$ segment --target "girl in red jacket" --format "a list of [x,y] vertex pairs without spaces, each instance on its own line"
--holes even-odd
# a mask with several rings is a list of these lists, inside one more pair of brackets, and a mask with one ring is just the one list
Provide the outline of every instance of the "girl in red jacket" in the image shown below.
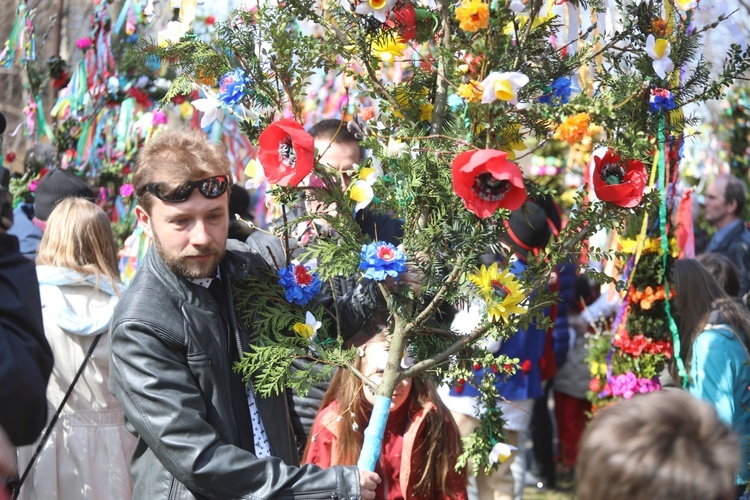
[[[448,410],[443,406],[431,382],[417,378],[403,380],[394,392],[380,456],[376,469],[382,480],[381,488],[377,493],[377,500],[398,500],[467,499],[465,475],[454,468],[461,449],[459,432]],[[323,400],[304,453],[303,461],[325,467],[333,465],[355,465],[362,447],[365,429],[371,413],[375,393],[350,371],[341,369],[335,374]],[[376,383],[381,379],[388,353],[388,346],[384,338],[370,340],[360,351],[361,355],[355,367]]]

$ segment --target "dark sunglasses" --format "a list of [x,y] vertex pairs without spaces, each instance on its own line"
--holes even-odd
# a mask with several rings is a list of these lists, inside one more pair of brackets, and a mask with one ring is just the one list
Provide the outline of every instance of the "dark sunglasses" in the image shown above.
[[191,195],[194,189],[198,188],[199,192],[205,197],[209,199],[214,199],[224,194],[227,190],[229,183],[228,175],[220,175],[196,181],[188,181],[176,188],[172,188],[165,183],[151,183],[146,185],[143,190],[151,193],[162,201],[171,202],[182,202],[188,199]]

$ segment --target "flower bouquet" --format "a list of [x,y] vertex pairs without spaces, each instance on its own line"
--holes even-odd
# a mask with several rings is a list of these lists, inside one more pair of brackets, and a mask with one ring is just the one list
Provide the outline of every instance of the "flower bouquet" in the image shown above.
[[[258,290],[257,298],[243,302],[238,314],[257,331],[257,341],[239,367],[260,392],[281,391],[285,385],[309,388],[310,378],[289,374],[290,361],[298,356],[348,368],[355,351],[342,349],[330,311],[311,312],[299,300],[308,294],[288,286],[313,286],[299,266],[315,262],[315,272],[323,284],[343,275],[375,280],[388,306],[386,328],[392,347],[381,384],[362,378],[377,391],[380,407],[387,409],[395,386],[404,378],[426,374],[448,384],[476,384],[486,411],[480,415],[483,427],[465,441],[464,459],[473,457],[478,468],[491,468],[497,461],[502,425],[494,382],[521,368],[518,359],[491,355],[484,346],[508,337],[531,323],[549,324],[542,312],[555,298],[546,285],[556,266],[586,251],[590,259],[616,259],[617,252],[588,245],[589,236],[600,229],[623,228],[627,217],[658,209],[672,177],[664,172],[665,149],[674,149],[691,117],[682,112],[691,103],[718,97],[750,61],[747,51],[734,44],[719,79],[711,80],[708,66],[701,58],[701,33],[711,26],[693,26],[691,4],[654,1],[629,4],[524,1],[286,0],[282,4],[246,2],[203,38],[182,29],[165,34],[158,45],[145,39],[137,46],[143,57],[157,56],[180,70],[165,99],[199,90],[203,97],[192,102],[203,114],[202,127],[231,114],[259,149],[252,175],[265,178],[284,218],[279,231],[287,251],[281,279],[286,290]],[[552,140],[574,148],[585,142],[586,173],[567,224],[519,276],[508,276],[514,252],[499,242],[507,239],[506,221],[513,210],[526,213],[526,202],[551,193],[524,175],[524,160]],[[317,74],[340,78],[346,96],[338,113],[369,153],[355,169],[353,183],[346,189],[336,172],[320,162],[311,137],[304,131],[310,83]],[[364,209],[403,220],[404,237],[398,248],[361,233],[355,215]],[[435,314],[446,305],[458,307],[480,303],[486,312],[479,326],[461,336]],[[379,439],[387,413],[374,410],[360,464],[372,468],[379,452]],[[297,248],[289,236],[300,224],[324,220],[330,230],[307,247]],[[422,279],[419,291],[388,284],[407,269],[417,270]],[[497,256],[495,267],[481,267],[479,257],[488,252]],[[491,377],[475,379],[475,366],[493,367]],[[644,383],[622,380],[623,391],[639,391]],[[605,274],[588,271],[602,281],[626,285]],[[325,208],[312,213],[297,210],[305,203]],[[640,330],[628,330],[630,341],[635,343]],[[401,366],[405,350],[414,364]]]

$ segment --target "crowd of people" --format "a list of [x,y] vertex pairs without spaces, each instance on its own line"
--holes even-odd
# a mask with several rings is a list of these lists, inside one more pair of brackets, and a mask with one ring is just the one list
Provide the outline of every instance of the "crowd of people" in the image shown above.
[[[133,180],[139,229],[152,244],[126,287],[118,269],[118,249],[106,214],[94,203],[91,188],[70,172],[55,168],[38,183],[34,203],[27,199],[13,212],[6,187],[0,189],[0,443],[0,477],[6,477],[8,493],[25,498],[215,498],[520,499],[532,468],[547,486],[554,486],[556,471],[575,471],[576,493],[582,500],[640,498],[730,499],[741,496],[750,477],[750,355],[750,315],[743,300],[750,282],[750,232],[744,218],[746,195],[743,182],[730,174],[715,178],[705,193],[705,218],[717,231],[699,259],[678,259],[672,269],[675,317],[689,382],[604,407],[589,424],[586,335],[594,323],[617,313],[618,300],[578,273],[575,261],[561,267],[548,285],[560,295],[546,314],[556,319],[551,329],[533,323],[504,342],[488,343],[488,352],[525,361],[516,375],[495,380],[510,444],[517,449],[490,474],[475,469],[455,470],[463,441],[479,424],[473,387],[439,385],[423,377],[402,380],[393,396],[380,459],[372,472],[357,465],[364,429],[373,409],[373,389],[350,371],[341,369],[307,394],[260,395],[231,368],[252,343],[252,332],[234,317],[234,286],[249,275],[263,281],[284,259],[284,247],[270,232],[237,226],[235,215],[248,216],[250,199],[237,193],[226,152],[199,131],[163,131],[139,151]],[[360,349],[356,370],[378,383],[388,355],[386,304],[376,282],[346,275],[320,291],[318,301],[330,303],[345,344]],[[503,246],[512,254],[511,273],[522,274],[530,257],[560,231],[565,219],[552,197],[539,197],[509,217]],[[324,120],[310,131],[323,162],[339,171],[344,188],[365,152],[340,120]],[[356,216],[363,234],[398,244],[404,232],[400,220],[363,209]],[[472,304],[454,312],[453,330],[469,331],[482,320]],[[296,240],[314,243],[314,235],[327,230],[323,221],[300,225]],[[419,293],[419,277],[406,271],[399,284]],[[491,267],[499,257],[487,252],[481,262]],[[301,359],[292,369],[309,369]],[[478,368],[476,377],[494,376]]]

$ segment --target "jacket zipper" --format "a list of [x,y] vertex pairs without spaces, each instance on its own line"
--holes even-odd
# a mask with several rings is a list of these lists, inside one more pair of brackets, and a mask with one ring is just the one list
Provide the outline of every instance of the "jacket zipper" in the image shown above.
[[[222,340],[224,344],[225,366],[225,376],[227,387],[229,388],[228,395],[229,395],[230,409],[231,414],[234,415],[235,413],[232,390],[231,375],[232,366],[231,365],[231,361],[230,344],[226,336]],[[232,418],[234,425],[234,431],[238,444],[241,440],[241,433],[239,428],[239,424],[236,420],[236,418]],[[231,295],[226,295],[228,298],[229,313],[231,322],[235,321],[232,299]],[[227,333],[232,334],[232,329],[231,325],[227,325]],[[225,277],[223,277],[220,282],[224,284],[229,280]],[[239,346],[239,337],[237,334],[237,341]],[[224,288],[230,289],[229,285]],[[221,307],[221,304],[216,304],[220,307]],[[239,352],[241,356],[241,348]]]

